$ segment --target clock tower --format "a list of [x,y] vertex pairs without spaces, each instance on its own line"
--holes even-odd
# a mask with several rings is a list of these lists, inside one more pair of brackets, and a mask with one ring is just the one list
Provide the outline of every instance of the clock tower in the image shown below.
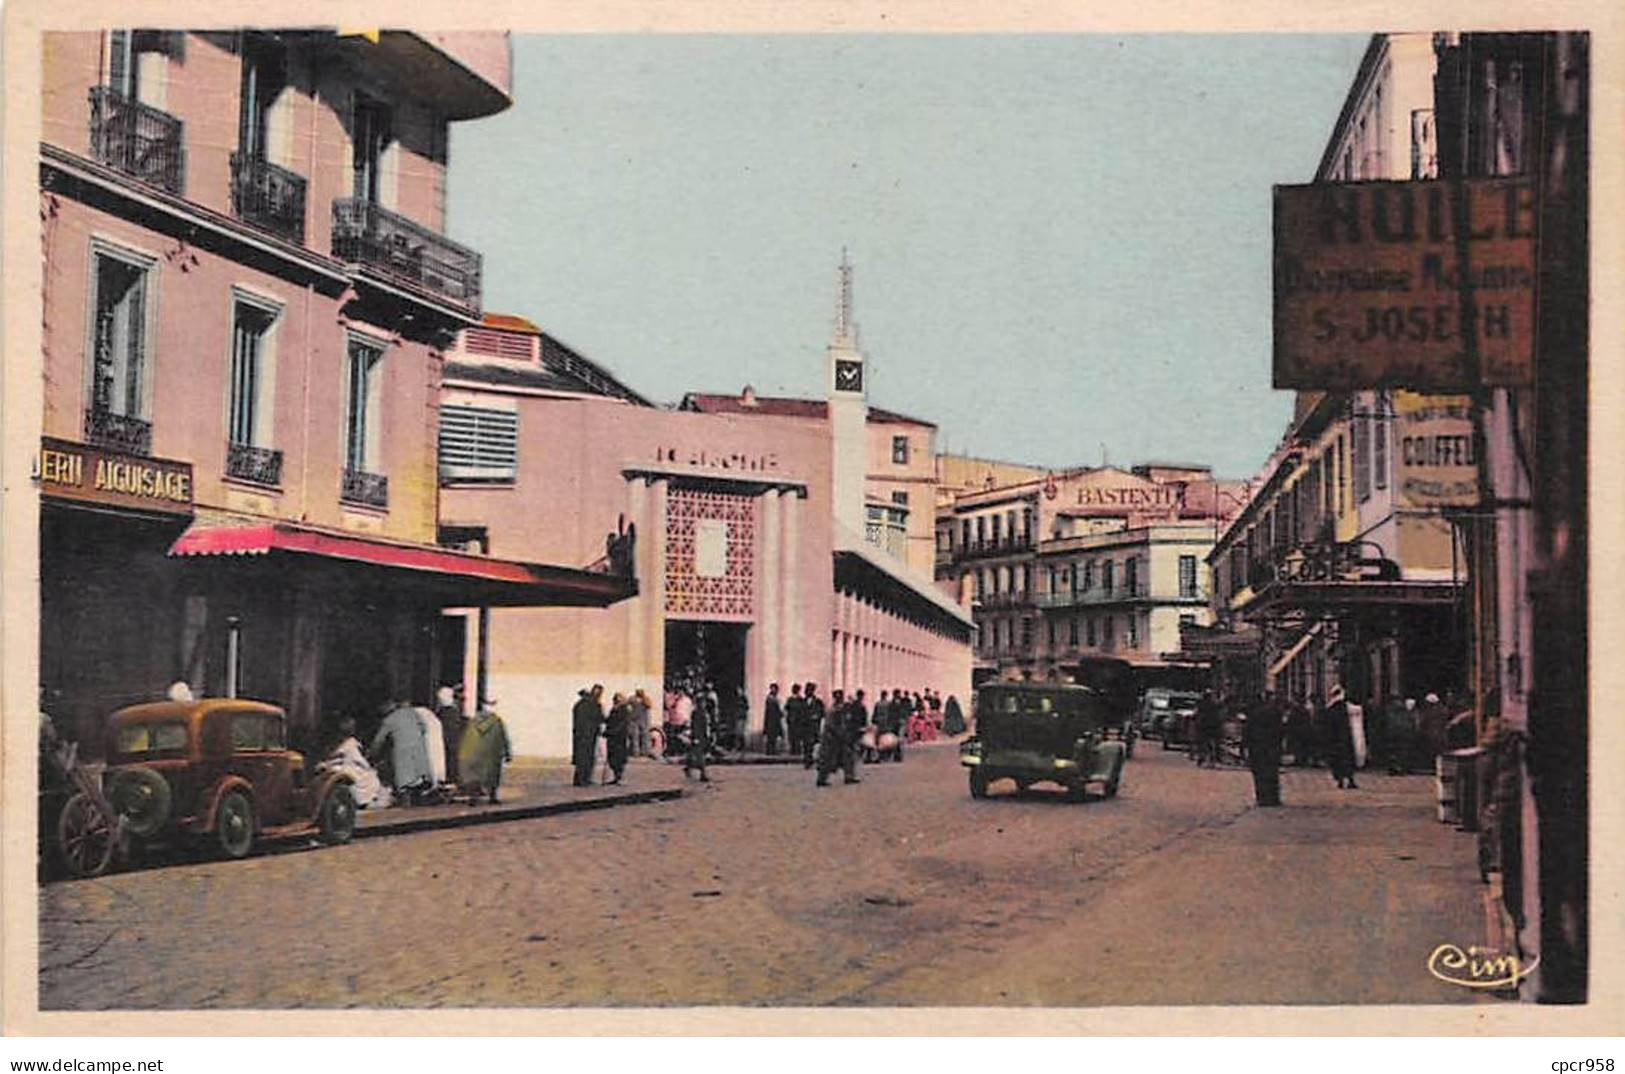
[[837,308],[833,336],[826,350],[828,411],[832,436],[832,483],[833,513],[838,521],[861,539],[865,524],[864,492],[867,473],[867,372],[865,359],[858,347],[856,326],[852,319],[852,268],[844,248],[838,274]]

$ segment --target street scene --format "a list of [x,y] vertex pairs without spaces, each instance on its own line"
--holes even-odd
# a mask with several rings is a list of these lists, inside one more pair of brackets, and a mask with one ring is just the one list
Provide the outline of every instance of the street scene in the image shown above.
[[271,27],[197,31],[129,27],[46,32],[38,189],[42,250],[38,445],[26,490],[37,527],[36,657],[38,1001],[40,1011],[671,1007],[1010,1007],[1585,1004],[1591,999],[1588,681],[1589,37],[1582,32],[1315,35],[613,36]]

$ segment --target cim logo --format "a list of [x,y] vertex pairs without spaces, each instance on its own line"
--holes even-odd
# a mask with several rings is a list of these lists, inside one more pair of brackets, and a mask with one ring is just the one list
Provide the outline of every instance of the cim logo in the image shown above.
[[1536,968],[1539,962],[1538,955],[1526,964],[1515,955],[1473,945],[1464,950],[1456,945],[1447,943],[1434,948],[1427,961],[1428,971],[1440,981],[1465,987],[1479,989],[1507,989],[1516,987],[1519,982]]

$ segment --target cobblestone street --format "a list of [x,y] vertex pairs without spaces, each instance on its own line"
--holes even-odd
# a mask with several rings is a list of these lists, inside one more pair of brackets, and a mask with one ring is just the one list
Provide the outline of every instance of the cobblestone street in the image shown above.
[[[341,848],[160,868],[41,888],[40,1004],[45,1009],[635,1005],[1046,1005],[1473,1002],[1473,994],[1430,978],[1424,962],[1437,943],[1478,943],[1485,926],[1470,837],[1433,821],[1430,778],[1361,775],[1361,791],[1337,791],[1323,770],[1288,770],[1283,810],[1255,810],[1245,770],[1204,771],[1150,743],[1130,762],[1120,798],[1071,804],[1040,786],[1017,798],[1005,782],[985,801],[973,801],[952,747],[913,749],[904,764],[865,767],[862,785],[819,788],[799,766],[721,767],[677,801],[364,841]],[[667,775],[645,762],[629,772],[631,786]]]

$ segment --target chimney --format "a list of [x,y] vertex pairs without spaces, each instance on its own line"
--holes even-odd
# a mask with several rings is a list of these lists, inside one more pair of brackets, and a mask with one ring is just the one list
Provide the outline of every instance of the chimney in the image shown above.
[[743,387],[740,398],[740,404],[745,407],[750,407],[754,408],[758,405],[757,398],[754,388],[748,384]]

